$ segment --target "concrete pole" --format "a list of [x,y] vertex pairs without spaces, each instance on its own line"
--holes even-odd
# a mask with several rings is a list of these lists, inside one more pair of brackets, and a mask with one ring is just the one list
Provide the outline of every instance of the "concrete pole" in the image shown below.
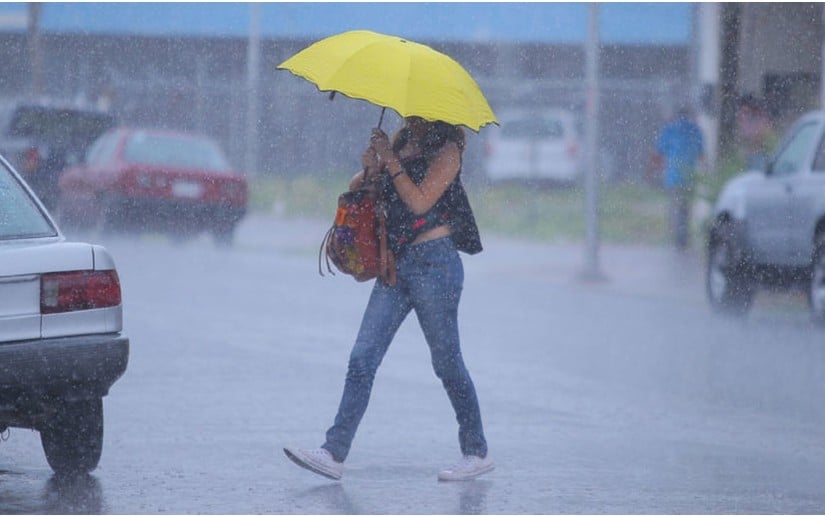
[[583,278],[587,280],[599,280],[605,278],[600,270],[599,251],[599,201],[598,156],[599,76],[599,15],[597,3],[589,3],[589,12],[588,35],[586,50],[586,80],[585,159],[585,209],[586,213],[584,269],[582,273]]
[[717,3],[702,3],[695,4],[696,30],[697,72],[699,88],[700,107],[698,117],[698,122],[703,131],[706,141],[706,152],[708,171],[714,174],[718,161],[719,107],[719,95],[721,38],[721,6]]
[[[820,109],[825,109],[825,38],[823,38],[821,51],[820,66],[820,89],[821,87],[820,96]],[[820,5],[819,8],[820,21],[823,25],[823,33],[825,33],[825,6]]]
[[260,3],[251,3],[250,8],[250,27],[247,51],[247,104],[245,150],[245,171],[247,175],[258,175],[258,169],[258,131],[259,105],[258,96],[260,41]]
[[40,24],[41,4],[36,2],[28,4],[28,45],[30,68],[30,97],[35,98],[40,97],[43,92],[43,85],[42,74],[43,70],[42,55],[40,36]]

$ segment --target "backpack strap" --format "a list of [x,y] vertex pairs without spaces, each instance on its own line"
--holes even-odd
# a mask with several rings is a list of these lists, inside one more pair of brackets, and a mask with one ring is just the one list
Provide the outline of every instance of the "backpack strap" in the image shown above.
[[326,267],[328,271],[331,275],[336,275],[330,264],[330,260],[326,250],[329,241],[335,229],[335,225],[333,224],[323,237],[319,251],[318,260],[318,267],[319,275],[324,276],[322,266],[324,258],[326,262]]
[[378,226],[379,253],[380,279],[390,286],[396,285],[396,271],[393,254],[388,245],[388,235],[386,223],[387,214],[386,205],[379,189],[376,206]]

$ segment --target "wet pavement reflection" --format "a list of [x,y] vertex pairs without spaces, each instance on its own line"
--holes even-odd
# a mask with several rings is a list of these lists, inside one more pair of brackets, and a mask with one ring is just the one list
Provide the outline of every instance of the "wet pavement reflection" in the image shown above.
[[106,512],[102,487],[99,480],[93,475],[64,476],[50,475],[45,477],[27,472],[18,472],[0,469],[0,502],[1,512],[5,514],[101,514]]

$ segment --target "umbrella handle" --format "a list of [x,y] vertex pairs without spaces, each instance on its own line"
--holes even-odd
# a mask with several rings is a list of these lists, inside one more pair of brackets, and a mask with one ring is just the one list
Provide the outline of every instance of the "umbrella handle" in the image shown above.
[[[382,107],[381,113],[378,125],[379,130],[380,129],[383,121],[384,116],[386,109],[386,107]],[[329,99],[331,102],[334,98],[336,93],[335,89],[330,92]]]

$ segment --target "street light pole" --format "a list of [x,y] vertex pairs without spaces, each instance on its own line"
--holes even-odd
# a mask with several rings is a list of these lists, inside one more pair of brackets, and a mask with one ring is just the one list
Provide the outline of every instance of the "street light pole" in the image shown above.
[[586,243],[583,278],[589,280],[598,280],[603,279],[599,261],[599,219],[598,214],[599,206],[597,161],[598,147],[599,83],[598,79],[599,61],[599,15],[597,3],[590,3],[589,8],[588,38],[586,49],[586,79],[585,128],[586,134],[585,159],[585,206],[586,216],[585,239]]
[[247,51],[247,102],[246,125],[245,170],[247,174],[256,175],[258,166],[257,160],[258,150],[258,132],[257,128],[259,115],[258,89],[260,42],[260,3],[251,3],[250,8],[250,27]]
[[42,69],[43,68],[40,35],[40,22],[41,4],[37,2],[33,2],[28,5],[28,44],[30,67],[30,95],[35,98],[41,96],[43,92]]

